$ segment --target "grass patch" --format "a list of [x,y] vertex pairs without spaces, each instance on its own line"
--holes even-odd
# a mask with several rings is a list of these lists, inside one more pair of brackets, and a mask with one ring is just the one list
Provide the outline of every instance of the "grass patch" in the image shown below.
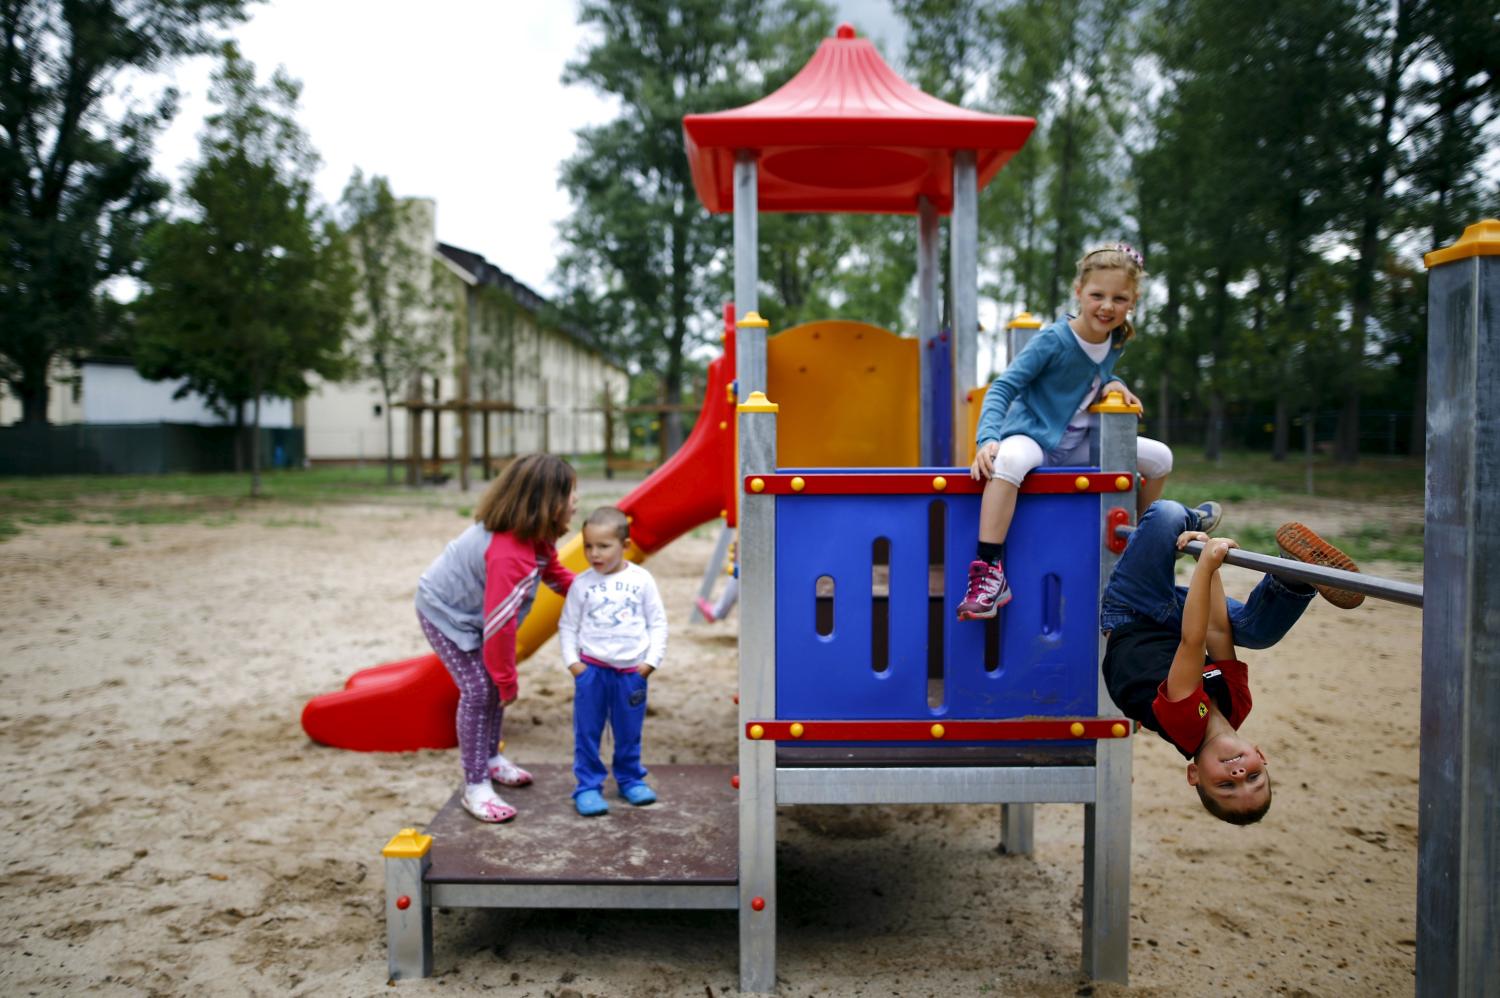
[[[1247,501],[1287,501],[1308,495],[1308,466],[1300,457],[1277,462],[1261,452],[1228,452],[1218,461],[1206,461],[1198,452],[1180,448],[1175,452],[1174,469],[1167,486],[1167,496],[1191,504],[1211,497],[1222,502]],[[1318,497],[1345,500],[1365,500],[1370,499],[1423,501],[1425,468],[1422,459],[1406,457],[1366,457],[1353,464],[1339,464],[1320,454],[1311,465],[1312,494]]]

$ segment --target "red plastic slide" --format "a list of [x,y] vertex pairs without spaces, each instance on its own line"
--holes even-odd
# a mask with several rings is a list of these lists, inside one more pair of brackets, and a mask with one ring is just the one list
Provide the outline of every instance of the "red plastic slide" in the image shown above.
[[[344,689],[314,697],[302,710],[302,727],[313,741],[330,746],[363,751],[411,751],[427,748],[450,748],[457,744],[455,721],[458,691],[435,653],[363,669],[349,678]],[[653,553],[696,526],[726,515],[732,525],[735,515],[734,448],[734,357],[732,328],[726,328],[726,352],[710,364],[703,410],[684,446],[621,501],[618,506],[632,518],[631,540],[643,555]],[[524,658],[554,630],[560,602],[549,590],[541,589],[517,648]],[[732,321],[732,312],[726,308],[726,325]]]

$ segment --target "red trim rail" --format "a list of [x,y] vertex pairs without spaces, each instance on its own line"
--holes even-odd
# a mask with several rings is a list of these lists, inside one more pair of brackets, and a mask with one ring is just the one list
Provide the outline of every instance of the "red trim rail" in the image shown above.
[[884,720],[810,720],[806,721],[756,720],[745,724],[744,735],[751,740],[816,742],[883,741],[929,742],[938,741],[1006,741],[1107,739],[1128,737],[1136,725],[1124,718],[1070,717],[1049,717],[996,720],[953,720],[940,722]]
[[[745,476],[741,485],[746,493],[778,495],[866,495],[981,494],[986,483],[972,479],[963,468],[945,474],[876,472],[872,473],[810,472],[799,474],[762,474]],[[1075,494],[1128,492],[1133,484],[1129,472],[1086,471],[1082,472],[1033,472],[1024,479],[1020,491],[1029,494]]]

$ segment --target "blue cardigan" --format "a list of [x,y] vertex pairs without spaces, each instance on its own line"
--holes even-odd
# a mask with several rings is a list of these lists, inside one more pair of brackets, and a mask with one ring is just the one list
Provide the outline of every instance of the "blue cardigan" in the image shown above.
[[1096,365],[1078,345],[1065,315],[1038,332],[986,391],[976,434],[976,445],[1018,434],[1034,439],[1046,453],[1058,445],[1072,415],[1076,412],[1097,373],[1101,387],[1114,379],[1112,371],[1124,349],[1124,333],[1117,329],[1112,335],[1113,346],[1103,361]]

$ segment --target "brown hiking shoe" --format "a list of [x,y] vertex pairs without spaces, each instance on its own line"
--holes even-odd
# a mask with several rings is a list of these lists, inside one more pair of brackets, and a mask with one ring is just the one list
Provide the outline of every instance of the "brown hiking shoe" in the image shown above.
[[[1302,523],[1288,522],[1279,527],[1275,535],[1276,542],[1284,555],[1306,563],[1352,572],[1359,572],[1358,567],[1352,559]],[[1363,594],[1330,586],[1314,584],[1318,592],[1331,603],[1343,609],[1351,609],[1359,606],[1364,600]]]

